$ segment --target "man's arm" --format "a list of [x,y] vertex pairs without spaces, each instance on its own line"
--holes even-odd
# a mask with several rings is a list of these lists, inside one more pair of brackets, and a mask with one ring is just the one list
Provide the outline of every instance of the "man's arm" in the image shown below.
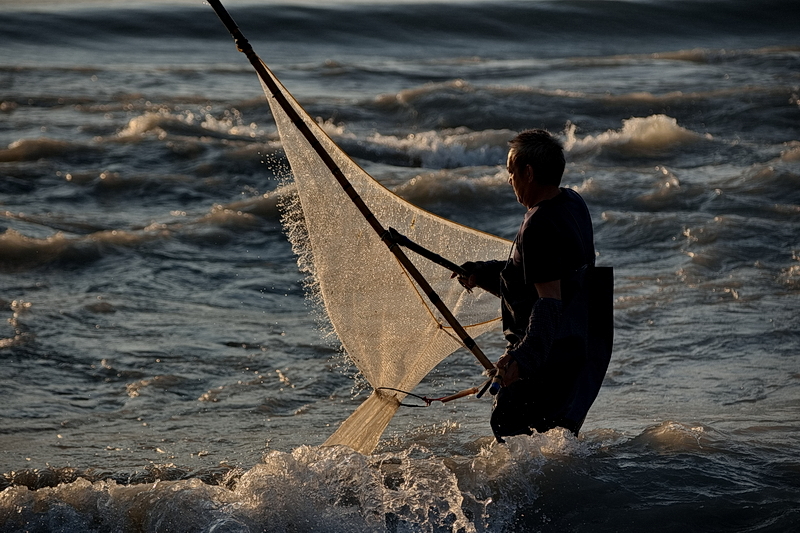
[[546,362],[556,335],[561,323],[562,308],[561,295],[561,283],[559,279],[554,281],[535,284],[539,297],[533,308],[524,338],[516,345],[508,349],[504,355],[497,362],[496,366],[504,370],[503,385],[508,386],[519,378],[531,375]]

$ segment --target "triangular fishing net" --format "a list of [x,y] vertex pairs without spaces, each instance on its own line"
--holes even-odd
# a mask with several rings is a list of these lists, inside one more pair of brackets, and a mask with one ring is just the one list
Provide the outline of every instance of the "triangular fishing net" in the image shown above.
[[[334,331],[347,354],[373,388],[388,387],[410,391],[442,360],[463,345],[452,329],[404,269],[349,197],[326,164],[292,121],[262,80],[286,155],[291,167],[302,213],[303,231],[289,231],[293,246],[301,258],[301,266],[308,270]],[[508,241],[458,224],[418,208],[383,187],[345,154],[303,110],[291,95],[265,66],[276,85],[384,228],[393,228],[419,244],[458,264],[468,261],[506,258],[510,245]],[[408,256],[460,323],[473,338],[491,329],[499,319],[499,299],[479,289],[470,294],[450,277],[450,271],[409,251]],[[401,394],[380,392],[373,393],[325,444],[343,444],[363,453],[371,453],[399,404]]]

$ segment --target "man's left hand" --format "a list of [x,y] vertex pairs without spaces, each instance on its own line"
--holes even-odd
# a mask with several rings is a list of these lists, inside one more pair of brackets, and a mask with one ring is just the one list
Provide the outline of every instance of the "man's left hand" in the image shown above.
[[519,371],[517,361],[507,353],[506,353],[496,362],[496,367],[503,369],[502,385],[507,387],[519,379]]

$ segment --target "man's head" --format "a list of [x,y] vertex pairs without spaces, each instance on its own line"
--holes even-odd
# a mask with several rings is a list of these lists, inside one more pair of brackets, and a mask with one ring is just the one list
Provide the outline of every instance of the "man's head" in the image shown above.
[[520,133],[509,142],[510,149],[508,158],[509,172],[513,171],[520,176],[527,173],[527,166],[530,166],[533,177],[537,184],[544,186],[559,186],[565,169],[565,160],[561,143],[545,130],[539,129],[530,129]]

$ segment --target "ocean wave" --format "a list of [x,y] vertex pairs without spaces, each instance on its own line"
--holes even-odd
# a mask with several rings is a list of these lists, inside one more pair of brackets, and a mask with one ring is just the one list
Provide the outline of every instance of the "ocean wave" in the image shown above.
[[[290,1],[281,5],[241,5],[232,10],[233,17],[244,22],[245,33],[256,22],[263,32],[282,42],[304,41],[311,37],[330,43],[373,42],[374,28],[379,27],[383,38],[399,42],[408,41],[410,33],[434,42],[468,34],[473,41],[523,40],[528,38],[532,27],[542,36],[565,35],[570,38],[579,33],[584,40],[591,36],[603,37],[610,32],[652,39],[674,33],[676,28],[697,34],[793,33],[797,5],[787,0],[772,1],[768,10],[749,2],[707,0],[678,4],[643,2],[606,2],[602,4],[575,2],[552,4],[548,2],[521,3],[437,2],[416,5],[411,9],[403,2],[392,3],[334,2],[324,5]],[[17,42],[33,33],[46,43],[63,41],[66,28],[71,30],[67,35],[70,39],[110,42],[115,38],[143,39],[166,35],[202,40],[219,34],[218,23],[207,8],[194,5],[134,6],[111,9],[82,5],[78,13],[55,3],[52,10],[39,6],[9,10],[0,29],[0,35]],[[713,11],[714,17],[704,16]]]
[[91,523],[102,530],[181,531],[201,530],[248,531],[291,531],[301,524],[302,529],[329,532],[373,531],[396,527],[440,531],[487,531],[515,522],[517,509],[535,501],[537,480],[548,457],[587,457],[592,449],[564,430],[555,430],[543,435],[512,437],[506,447],[487,441],[474,456],[442,458],[417,445],[398,451],[364,456],[344,447],[300,447],[288,452],[273,451],[266,454],[260,463],[247,470],[223,466],[198,473],[170,464],[152,466],[140,473],[81,471],[67,467],[6,473],[3,477],[4,489],[0,504],[0,527],[11,529],[22,524],[32,529],[58,518],[63,527],[76,531]]
[[106,228],[64,215],[34,216],[6,211],[0,214],[4,218],[58,231],[46,237],[32,237],[10,227],[0,234],[0,269],[8,271],[25,270],[56,262],[81,263],[92,262],[117,250],[130,249],[135,250],[152,241],[187,237],[195,240],[205,236],[216,243],[219,236],[217,230],[239,231],[259,227],[263,220],[277,221],[279,217],[279,205],[282,199],[293,191],[293,186],[289,185],[276,190],[226,204],[213,204],[205,214],[191,215],[184,211],[173,210],[158,221],[150,222],[139,228],[114,229]]
[[741,205],[737,211],[750,210],[755,214],[774,210],[778,212],[787,213],[795,212],[800,205],[800,173],[793,158],[798,157],[791,149],[782,152],[779,156],[765,163],[755,163],[751,167],[739,170],[729,177],[720,180],[715,184],[719,192],[733,199],[738,200]]
[[243,124],[241,112],[234,108],[226,109],[223,117],[218,118],[209,113],[202,114],[191,111],[176,113],[166,107],[155,112],[150,111],[129,120],[127,124],[118,134],[119,138],[140,137],[146,134],[154,134],[162,138],[172,135],[195,137],[208,137],[226,139],[249,140],[266,135],[255,123]]
[[717,449],[717,440],[721,437],[712,430],[701,425],[694,426],[674,421],[666,421],[647,428],[640,434],[625,444],[625,448],[646,448],[661,454],[696,453],[707,454]]
[[[255,226],[259,224],[255,216],[240,209],[236,209],[220,205],[214,205],[211,209],[209,213],[197,220],[194,224],[205,225],[210,225],[216,227],[238,229]],[[272,199],[268,197],[262,197],[262,205],[270,205]]]
[[376,133],[366,140],[379,150],[393,150],[406,154],[413,166],[442,169],[475,166],[503,165],[507,151],[507,142],[515,134],[508,130],[488,130],[476,132],[463,128],[449,130],[414,133],[401,137]]
[[418,167],[440,169],[481,166],[492,166],[504,164],[508,147],[508,141],[516,134],[509,130],[491,130],[474,131],[465,127],[417,132],[404,135],[392,135],[375,132],[360,137],[351,132],[345,126],[328,121],[321,121],[320,125],[350,156],[400,166]]
[[104,255],[104,250],[110,247],[131,248],[160,237],[159,232],[151,231],[134,232],[118,230],[106,230],[79,237],[70,237],[61,232],[45,238],[36,238],[27,236],[13,229],[8,229],[0,235],[0,268],[9,271],[23,270],[59,261],[82,263],[94,261]]
[[781,152],[780,157],[781,161],[788,162],[796,162],[800,161],[800,141],[794,140],[786,143],[786,149]]
[[611,130],[595,135],[587,135],[580,139],[576,134],[577,128],[573,123],[569,125],[566,131],[565,150],[573,156],[580,156],[608,149],[612,149],[624,154],[634,156],[645,156],[658,154],[691,143],[703,140],[711,140],[712,136],[698,134],[678,125],[677,119],[660,114],[646,117],[633,117],[622,121],[622,128],[618,130]]
[[38,139],[22,139],[15,141],[9,145],[7,149],[0,150],[0,162],[13,162],[32,161],[62,156],[66,154],[79,154],[98,149],[96,147],[82,143],[59,140],[42,137]]
[[283,200],[286,196],[294,193],[294,185],[284,185],[269,193],[265,193],[261,195],[219,206],[224,210],[232,211],[237,213],[241,212],[252,216],[256,216],[267,219],[277,219],[279,215],[279,209]]
[[74,219],[67,215],[53,213],[49,213],[42,215],[32,215],[24,213],[14,213],[9,210],[4,212],[0,212],[0,216],[10,220],[14,220],[42,227],[74,234],[88,234],[102,231],[109,229],[97,223]]
[[[246,469],[225,463],[199,471],[173,464],[154,464],[136,472],[52,468],[8,472],[0,477],[0,530],[43,530],[56,521],[63,530],[138,531],[308,531],[335,532],[412,531],[463,532],[565,530],[576,521],[606,524],[619,531],[637,531],[663,524],[664,505],[684,505],[688,498],[702,498],[717,509],[731,510],[752,498],[760,502],[763,483],[775,488],[773,472],[782,465],[770,468],[750,450],[742,455],[732,438],[703,424],[666,420],[629,435],[606,429],[592,430],[579,439],[564,430],[511,438],[502,446],[486,436],[468,444],[464,453],[440,456],[417,444],[364,456],[344,447],[301,446],[289,451],[268,451],[260,462]],[[773,511],[779,514],[795,505],[788,491],[776,488]],[[694,524],[718,525],[719,515],[690,506]],[[634,521],[620,523],[614,509],[637,509]],[[774,513],[756,512],[756,521],[770,521]],[[564,505],[578,506],[580,513],[563,513]],[[208,454],[199,443],[194,456]],[[671,476],[671,484],[661,483],[665,476]]]
[[699,209],[701,204],[706,203],[723,194],[718,189],[710,190],[707,186],[682,182],[675,170],[659,164],[655,169],[655,180],[650,187],[651,191],[640,193],[630,200],[630,206],[651,211],[674,211],[689,210],[693,211]]
[[487,173],[482,171],[480,176],[475,176],[473,172],[462,173],[454,172],[435,172],[421,173],[404,183],[394,188],[394,192],[408,201],[416,205],[428,205],[436,203],[447,202],[457,205],[461,208],[465,208],[476,202],[491,202],[493,198],[498,202],[504,202],[509,199],[511,191],[507,183],[507,173],[503,170],[491,171]]
[[642,54],[624,54],[596,57],[585,57],[569,59],[570,63],[582,66],[614,66],[636,62],[657,60],[676,61],[682,61],[696,63],[710,63],[727,62],[744,59],[760,58],[764,56],[770,56],[794,54],[800,51],[800,47],[794,46],[767,46],[769,47],[741,49],[697,48]]
[[[590,96],[585,92],[562,89],[550,89],[525,85],[498,86],[492,85],[483,86],[468,82],[462,79],[453,79],[448,81],[426,83],[420,86],[404,89],[394,94],[384,94],[374,98],[374,104],[382,108],[390,109],[396,106],[415,106],[430,100],[440,101],[449,95],[455,95],[461,103],[458,105],[464,105],[464,98],[468,101],[470,97],[477,100],[485,95],[491,98],[501,97],[506,98],[520,96],[539,96],[560,97],[581,99]],[[487,63],[491,66],[499,64],[506,65],[510,62],[509,68],[518,69],[520,63],[528,63],[528,61],[517,61],[479,60],[474,62]]]
[[781,96],[786,92],[786,88],[778,88],[762,86],[746,86],[732,88],[690,92],[676,91],[671,91],[660,94],[644,91],[616,94],[606,94],[601,96],[585,95],[590,99],[596,99],[604,103],[619,105],[632,104],[668,105],[673,104],[702,102],[715,99],[738,98],[750,98],[761,95],[770,95]]

